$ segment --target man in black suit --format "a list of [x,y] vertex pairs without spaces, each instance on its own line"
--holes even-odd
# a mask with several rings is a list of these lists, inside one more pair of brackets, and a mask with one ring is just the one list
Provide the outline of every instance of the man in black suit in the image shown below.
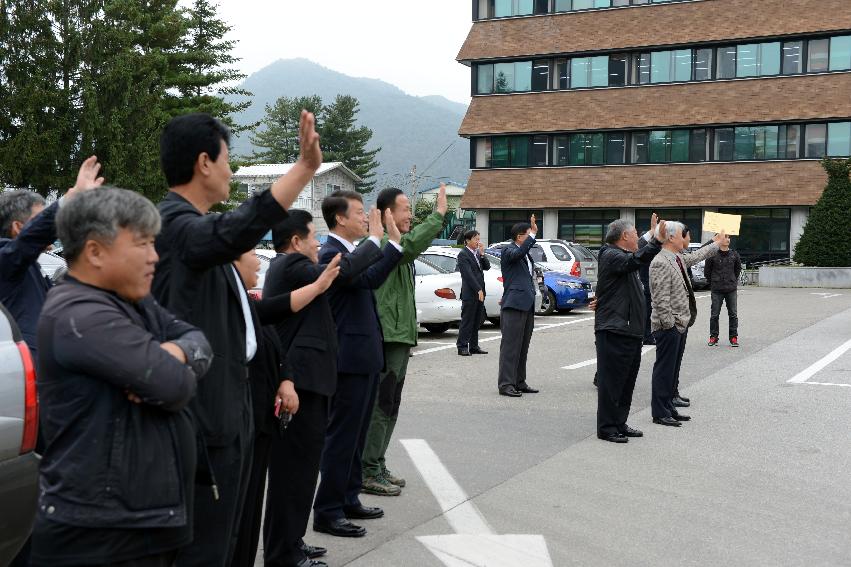
[[460,251],[457,260],[457,266],[462,278],[461,298],[462,302],[462,315],[457,342],[458,354],[462,356],[469,356],[473,354],[488,354],[478,345],[478,330],[486,315],[484,305],[486,291],[483,270],[490,270],[490,263],[484,252],[484,247],[478,231],[470,230],[464,234],[465,247]]
[[[330,415],[320,467],[321,479],[314,502],[314,530],[342,537],[363,537],[367,529],[349,522],[352,519],[368,519],[383,516],[382,509],[363,507],[359,498],[362,485],[362,453],[377,390],[379,372],[384,368],[383,337],[376,307],[374,292],[384,281],[402,258],[402,249],[398,243],[401,238],[389,211],[384,214],[388,232],[393,228],[395,232],[383,249],[381,259],[358,276],[339,282],[326,292],[336,324],[337,348],[336,372],[337,378],[336,391],[331,401]],[[360,194],[350,191],[336,191],[322,202],[323,217],[331,231],[319,254],[319,263],[327,263],[338,254],[342,254],[341,263],[355,253],[356,247],[353,243],[367,235],[367,219]],[[375,244],[380,241],[372,235],[369,239]]]
[[[337,389],[337,332],[331,307],[326,294],[322,294],[301,312],[277,325],[277,331],[293,371],[292,375],[299,401],[299,411],[283,435],[274,440],[270,465],[264,532],[264,558],[266,567],[315,567],[326,563],[312,562],[301,547],[311,509],[327,428],[330,403]],[[307,211],[292,210],[289,218],[273,228],[273,241],[278,254],[269,269],[264,287],[264,298],[271,298],[311,284],[321,277],[324,267],[318,265],[318,244],[312,216]],[[334,285],[349,285],[372,265],[384,257],[376,243],[384,234],[378,211],[373,209],[370,219],[370,238],[360,247],[343,258],[338,253],[339,275]],[[380,516],[380,510],[361,507],[357,510],[349,509],[349,514]]]
[[538,390],[531,388],[526,382],[526,362],[534,325],[535,307],[535,298],[534,263],[528,252],[534,244],[538,229],[535,215],[531,215],[531,223],[517,223],[511,228],[512,243],[503,249],[500,260],[502,272],[504,290],[501,302],[501,326],[502,336],[500,350],[498,385],[500,395],[519,398],[524,393],[537,393]]
[[257,337],[245,288],[231,263],[258,243],[268,230],[287,216],[287,209],[320,167],[322,156],[313,116],[305,111],[301,115],[300,132],[301,155],[295,166],[267,190],[252,197],[232,211],[222,214],[207,214],[212,206],[228,198],[232,173],[228,162],[229,129],[207,114],[189,114],[172,119],[161,134],[161,162],[170,191],[159,205],[163,226],[155,244],[160,258],[152,290],[159,303],[178,317],[201,328],[213,348],[214,361],[190,406],[199,432],[199,461],[194,512],[194,540],[177,557],[177,565],[228,566],[234,550],[251,461],[250,453],[253,436],[252,410],[246,367],[257,352]]

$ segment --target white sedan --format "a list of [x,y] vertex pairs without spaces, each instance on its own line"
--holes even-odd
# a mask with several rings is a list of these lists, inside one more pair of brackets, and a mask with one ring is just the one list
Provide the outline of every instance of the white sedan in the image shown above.
[[443,333],[454,323],[461,320],[461,303],[460,299],[461,277],[459,273],[447,273],[437,266],[417,258],[414,262],[415,272],[415,298],[418,324],[431,333]]

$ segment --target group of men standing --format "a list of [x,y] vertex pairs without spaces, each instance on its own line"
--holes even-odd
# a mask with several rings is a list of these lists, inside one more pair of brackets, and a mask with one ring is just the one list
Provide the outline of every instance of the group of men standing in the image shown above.
[[[0,290],[37,358],[41,430],[40,498],[31,544],[18,560],[21,564],[63,566],[253,565],[258,543],[267,466],[269,475],[263,534],[266,566],[325,566],[317,558],[327,552],[302,541],[312,507],[315,530],[343,537],[365,536],[366,530],[350,521],[382,517],[383,510],[361,505],[360,491],[396,496],[405,482],[387,469],[386,454],[398,415],[410,348],[417,343],[413,261],[441,230],[447,208],[445,188],[441,188],[434,213],[412,230],[409,199],[398,189],[383,190],[368,218],[359,193],[339,190],[324,200],[321,210],[332,234],[320,250],[310,214],[288,209],[319,168],[322,157],[313,115],[304,111],[299,128],[300,157],[292,169],[269,188],[222,215],[209,210],[229,196],[229,129],[208,114],[190,114],[171,119],[160,138],[161,164],[170,191],[157,207],[133,191],[103,187],[95,157],[84,162],[77,183],[60,201],[43,210],[43,202],[22,191],[0,202],[0,217],[9,221],[9,240],[0,241]],[[38,273],[37,257],[59,235],[69,271],[55,288]],[[261,300],[250,295],[260,265],[253,250],[271,228],[277,255],[269,269]],[[319,471],[322,479],[313,499]]]

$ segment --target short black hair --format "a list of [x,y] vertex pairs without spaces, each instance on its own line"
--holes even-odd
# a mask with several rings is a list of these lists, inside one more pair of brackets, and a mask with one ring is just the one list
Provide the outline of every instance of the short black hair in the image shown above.
[[377,197],[376,204],[377,209],[382,212],[382,219],[386,210],[393,207],[398,196],[400,195],[404,195],[404,193],[400,188],[390,187],[380,191]]
[[323,217],[329,229],[333,230],[337,225],[336,215],[346,215],[349,207],[349,200],[355,200],[363,202],[363,198],[361,194],[355,191],[347,190],[337,190],[330,195],[323,199],[321,207]]
[[292,209],[288,211],[288,217],[276,225],[272,229],[272,239],[275,250],[280,251],[289,247],[292,239],[295,235],[301,238],[306,238],[310,231],[309,224],[313,222],[313,215],[307,211],[298,209]]
[[479,231],[475,230],[469,230],[465,232],[464,231],[463,238],[464,243],[468,242],[480,234]]
[[26,224],[32,215],[33,208],[38,205],[45,206],[45,200],[42,196],[32,191],[26,190],[16,190],[0,194],[0,237],[11,238],[12,225],[16,221]]
[[184,185],[192,180],[194,173],[194,166],[200,153],[207,153],[211,160],[216,162],[221,152],[221,141],[230,146],[230,129],[219,120],[206,113],[192,113],[172,118],[162,132],[160,138],[160,162],[169,187]]
[[531,229],[531,224],[527,222],[521,222],[514,224],[511,228],[511,240],[515,242],[518,236],[524,234]]

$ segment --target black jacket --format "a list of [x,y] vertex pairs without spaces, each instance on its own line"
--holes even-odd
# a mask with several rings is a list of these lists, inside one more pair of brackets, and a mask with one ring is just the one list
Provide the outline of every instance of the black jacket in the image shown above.
[[490,263],[486,255],[480,255],[478,263],[474,254],[465,246],[459,253],[457,259],[457,269],[460,273],[462,278],[462,285],[460,297],[462,301],[478,301],[478,292],[481,291],[486,294],[486,289],[483,271],[490,269]]
[[[296,388],[331,397],[337,388],[337,357],[338,347],[336,326],[327,294],[321,294],[298,313],[276,325],[282,346],[292,369],[292,378]],[[320,276],[326,266],[315,264],[303,254],[279,254],[272,262],[266,276],[264,287],[264,297],[272,298],[282,293],[290,292],[312,283]],[[343,286],[349,283],[371,265],[383,257],[381,251],[374,243],[367,241],[354,252],[343,257],[340,263],[340,273],[333,285]]]
[[644,287],[640,280],[638,272],[642,265],[649,265],[652,260],[662,249],[656,238],[652,238],[650,242],[634,253],[606,244],[600,250],[598,256],[597,309],[595,313],[595,331],[606,331],[638,338],[643,337],[646,321],[646,303]]
[[[196,391],[196,381],[209,369],[212,353],[202,331],[172,316],[149,296],[137,304],[126,302],[113,293],[80,283],[70,276],[49,292],[38,327],[40,425],[46,446],[40,468],[40,492],[39,513],[49,519],[81,527],[114,528],[178,527],[187,523],[187,475],[194,476],[195,436],[189,414],[183,410]],[[177,342],[188,358],[186,366],[160,347],[161,342]],[[140,404],[130,402],[126,396],[129,390],[145,400]]]
[[726,251],[719,251],[717,255],[709,258],[705,261],[704,268],[704,275],[710,286],[712,292],[727,293],[736,291],[742,268],[741,260],[737,252],[733,249]]
[[153,285],[153,295],[179,318],[198,326],[204,333],[212,346],[214,359],[206,379],[200,386],[191,407],[208,446],[224,446],[233,441],[245,422],[245,412],[249,412],[245,338],[246,330],[239,292],[240,284],[230,263],[256,245],[271,226],[286,218],[286,211],[278,205],[268,190],[249,199],[238,208],[228,213],[203,215],[181,196],[171,191],[158,206],[162,219],[162,229],[156,241],[156,248],[160,257]]
[[41,253],[56,240],[55,219],[59,206],[58,202],[48,207],[27,224],[15,239],[0,239],[0,300],[6,307],[18,324],[25,342],[31,350],[34,358],[37,358],[36,333],[38,318],[52,283],[43,276],[37,261]]

